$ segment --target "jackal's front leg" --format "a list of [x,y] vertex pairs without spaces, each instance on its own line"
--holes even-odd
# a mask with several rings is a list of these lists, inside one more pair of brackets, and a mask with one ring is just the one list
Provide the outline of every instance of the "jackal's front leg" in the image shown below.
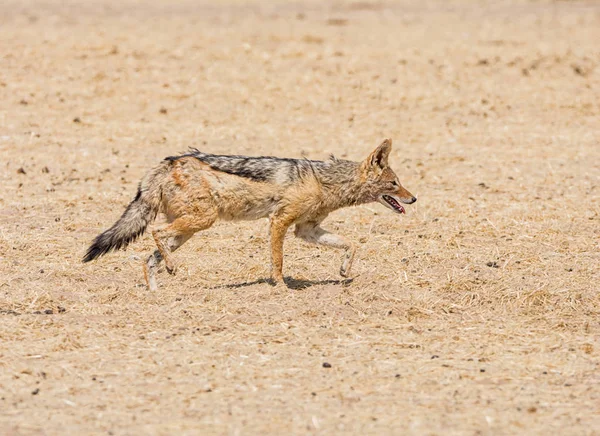
[[331,233],[322,228],[318,224],[312,223],[296,224],[295,235],[301,238],[308,242],[319,244],[336,248],[344,249],[345,251],[342,264],[340,268],[340,275],[343,277],[348,277],[350,273],[356,250],[355,245],[347,239],[339,235]]
[[290,225],[292,220],[281,217],[271,217],[270,222],[270,232],[271,254],[271,277],[275,284],[282,283],[283,281],[283,275],[282,271],[283,265],[283,248],[285,235]]

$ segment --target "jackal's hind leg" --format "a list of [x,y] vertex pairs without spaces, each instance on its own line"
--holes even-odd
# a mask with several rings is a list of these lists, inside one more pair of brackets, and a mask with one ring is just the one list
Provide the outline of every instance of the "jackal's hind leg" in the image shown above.
[[[163,257],[159,250],[157,250],[151,255],[150,255],[143,267],[144,269],[144,276],[149,290],[156,290],[157,288],[155,276]],[[193,233],[188,233],[172,237],[168,240],[167,245],[168,248],[171,253],[175,251],[189,239],[193,236]],[[172,269],[171,273],[173,273]]]
[[162,260],[162,256],[158,250],[155,250],[153,254],[148,257],[147,261],[143,265],[144,276],[148,289],[152,291],[156,291],[157,287],[155,275],[158,268],[159,264]]
[[152,234],[157,245],[159,254],[164,260],[167,271],[171,274],[175,274],[176,270],[176,266],[170,254],[182,245],[197,232],[208,228],[214,223],[217,217],[216,214],[202,216],[183,216],[176,219],[172,222],[152,232]]
[[302,223],[296,225],[295,232],[296,236],[308,242],[346,250],[345,251],[342,264],[340,268],[340,275],[343,277],[348,277],[350,273],[356,250],[354,244],[347,239],[339,235],[331,233],[322,228],[318,224],[312,223]]

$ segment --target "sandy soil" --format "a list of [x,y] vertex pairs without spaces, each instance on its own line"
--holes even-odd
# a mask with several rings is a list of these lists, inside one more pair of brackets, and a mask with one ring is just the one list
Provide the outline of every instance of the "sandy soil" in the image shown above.
[[[2,1],[0,11],[0,434],[27,434],[600,434],[600,45],[600,4],[575,1],[282,2],[54,1]],[[353,282],[339,281],[340,252],[311,246],[289,237],[286,243],[285,271],[291,290],[278,290],[263,281],[268,275],[266,221],[218,225],[198,235],[175,254],[181,265],[177,277],[159,274],[160,290],[153,294],[144,289],[140,260],[154,248],[148,235],[127,249],[86,265],[79,261],[92,238],[114,222],[131,199],[144,172],[164,158],[192,146],[209,152],[323,158],[331,153],[359,161],[386,136],[394,139],[393,165],[405,186],[420,199],[401,217],[377,205],[339,211],[326,220],[326,226],[360,243]]]

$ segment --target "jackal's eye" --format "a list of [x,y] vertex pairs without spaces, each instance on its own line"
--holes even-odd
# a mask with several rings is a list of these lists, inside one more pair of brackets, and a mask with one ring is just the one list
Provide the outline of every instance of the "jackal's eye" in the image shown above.
[[398,187],[399,185],[395,180],[391,182],[391,185],[395,187]]

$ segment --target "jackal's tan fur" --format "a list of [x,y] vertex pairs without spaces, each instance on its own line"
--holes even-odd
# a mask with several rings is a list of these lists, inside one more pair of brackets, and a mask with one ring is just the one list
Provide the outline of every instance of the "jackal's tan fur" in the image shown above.
[[332,158],[328,161],[312,161],[304,159],[284,159],[268,157],[223,156],[206,154],[194,149],[184,155],[167,158],[143,178],[136,197],[116,223],[96,238],[83,259],[87,262],[112,250],[124,247],[144,232],[158,213],[165,213],[168,223],[152,232],[157,248],[144,265],[145,278],[149,289],[156,289],[155,272],[160,262],[164,259],[167,271],[174,273],[176,268],[171,254],[197,232],[209,228],[217,220],[251,220],[268,217],[270,221],[271,277],[275,283],[282,282],[283,252],[284,237],[289,227],[295,224],[295,235],[310,242],[342,249],[346,252],[339,273],[347,278],[356,252],[354,244],[343,237],[321,229],[320,224],[332,211],[344,207],[378,201],[399,213],[405,212],[400,203],[413,203],[417,199],[400,184],[396,175],[387,163],[392,143],[388,138],[361,163]]

